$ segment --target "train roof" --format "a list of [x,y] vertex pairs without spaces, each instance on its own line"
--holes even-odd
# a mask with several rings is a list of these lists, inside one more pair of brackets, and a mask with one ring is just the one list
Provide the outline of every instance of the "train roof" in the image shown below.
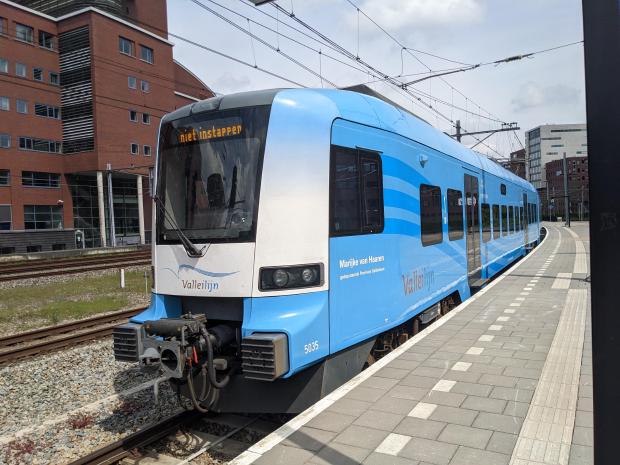
[[162,119],[162,123],[189,115],[217,109],[221,110],[241,107],[272,104],[278,93],[287,93],[286,98],[294,100],[296,95],[309,92],[319,94],[333,103],[342,118],[380,128],[403,136],[460,160],[465,163],[507,180],[528,190],[535,192],[534,188],[530,183],[507,170],[487,157],[471,150],[437,129],[424,120],[400,106],[384,99],[374,96],[374,92],[368,92],[359,85],[350,90],[332,89],[274,89],[236,93],[215,97],[185,106],[167,115]]

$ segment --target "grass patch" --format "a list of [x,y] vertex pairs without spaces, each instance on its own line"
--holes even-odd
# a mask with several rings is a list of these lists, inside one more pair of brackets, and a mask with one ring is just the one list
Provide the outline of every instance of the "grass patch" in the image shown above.
[[120,289],[118,272],[92,277],[79,277],[61,282],[45,283],[38,285],[0,290],[0,323],[7,324],[12,328],[11,332],[60,323],[62,321],[85,318],[99,313],[119,310],[148,303],[151,285],[150,277],[145,285],[144,272],[140,271],[125,272],[126,288]]

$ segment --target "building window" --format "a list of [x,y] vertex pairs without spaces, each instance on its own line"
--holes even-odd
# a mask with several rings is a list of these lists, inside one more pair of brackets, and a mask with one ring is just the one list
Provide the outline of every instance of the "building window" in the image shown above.
[[497,205],[493,205],[492,208],[493,233],[493,235],[494,239],[498,239],[500,236],[500,230],[501,232],[500,223],[500,215],[499,206]]
[[140,56],[141,60],[145,61],[152,64],[154,61],[154,53],[152,48],[147,47],[143,45],[140,45]]
[[3,111],[9,111],[10,109],[10,101],[9,97],[3,96],[1,96],[0,99],[0,110]]
[[43,70],[40,68],[33,68],[33,79],[37,81],[43,81]]
[[8,170],[3,169],[1,170],[0,171],[0,186],[9,186],[10,184],[10,171]]
[[60,174],[54,173],[23,171],[22,174],[22,185],[28,187],[33,187],[56,188],[60,187]]
[[0,134],[0,148],[10,148],[10,135],[8,134]]
[[139,152],[139,144],[135,143],[131,143],[130,150],[131,154],[133,155],[137,155]]
[[[0,230],[11,230],[11,205],[0,205]],[[13,253],[14,249],[13,252],[7,252],[9,253]]]
[[366,151],[333,146],[331,160],[331,214],[330,229],[333,236],[377,233],[382,231],[384,222],[381,160],[376,153]]
[[45,117],[56,119],[60,119],[60,111],[59,107],[52,106],[43,104],[35,104],[35,115]]
[[52,249],[53,251],[66,250],[66,244],[62,243],[55,243],[57,244],[52,244]]
[[19,137],[19,148],[22,150],[28,150],[51,153],[60,153],[62,148],[61,142],[54,141],[41,139],[36,139],[29,137],[25,137],[21,136],[23,137]]
[[29,253],[37,253],[42,251],[42,246],[40,245],[28,245],[26,248],[26,252]]
[[142,116],[142,122],[145,124],[150,124],[150,114],[146,113],[143,113]]
[[17,99],[16,102],[16,109],[18,113],[27,114],[28,112],[28,106],[27,101],[19,99]]
[[54,49],[54,36],[50,33],[40,30],[39,31],[39,45],[44,48],[50,49]]
[[134,76],[128,76],[128,87],[132,89],[137,89],[137,78]]
[[15,30],[15,35],[16,39],[27,42],[32,43],[34,42],[34,36],[32,27],[16,23]]
[[30,230],[57,229],[63,229],[62,207],[55,205],[24,205],[24,217],[25,229]]
[[55,85],[59,85],[60,83],[59,74],[55,72],[49,72],[49,80],[51,84]]
[[15,72],[17,76],[23,77],[27,77],[27,68],[25,64],[20,63],[16,63],[15,66]]
[[127,55],[132,56],[134,55],[134,42],[128,39],[119,36],[119,52]]
[[142,80],[141,81],[141,89],[142,91],[147,93],[150,92],[150,84],[148,81]]
[[443,239],[442,218],[442,206],[441,191],[440,187],[422,184],[420,186],[420,212],[421,238],[423,246],[427,246],[441,243]]
[[502,236],[506,236],[507,235],[509,230],[508,215],[508,210],[506,206],[501,206],[502,220]]
[[144,156],[151,156],[151,146],[147,145],[144,145],[143,150]]
[[137,115],[137,111],[133,110],[130,110],[129,113],[129,117],[130,121],[135,122],[137,122],[138,118]]
[[464,238],[463,219],[463,199],[462,192],[458,190],[448,189],[447,191],[448,225],[449,241],[458,240]]
[[0,34],[8,34],[7,19],[3,17],[0,17]]
[[8,60],[4,58],[0,58],[0,72],[4,73],[8,73]]

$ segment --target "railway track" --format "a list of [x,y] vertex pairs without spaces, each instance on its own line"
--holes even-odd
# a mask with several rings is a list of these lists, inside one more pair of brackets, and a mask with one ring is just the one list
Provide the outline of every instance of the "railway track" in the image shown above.
[[142,311],[147,307],[142,307],[117,312],[76,321],[17,334],[0,338],[0,365],[8,363],[24,358],[73,346],[79,343],[90,341],[111,335],[114,327]]
[[133,252],[127,252],[77,258],[55,259],[40,259],[28,261],[10,262],[6,262],[0,265],[0,282],[22,279],[43,277],[89,271],[94,271],[125,266],[147,265],[151,263],[151,254],[150,250],[140,250]]
[[138,464],[148,455],[149,463],[186,464],[206,454],[213,454],[221,461],[231,460],[266,435],[281,426],[282,420],[264,419],[258,415],[249,416],[231,415],[205,415],[193,410],[182,412],[141,430],[95,451],[71,463],[70,465],[108,465],[120,463],[129,465]]

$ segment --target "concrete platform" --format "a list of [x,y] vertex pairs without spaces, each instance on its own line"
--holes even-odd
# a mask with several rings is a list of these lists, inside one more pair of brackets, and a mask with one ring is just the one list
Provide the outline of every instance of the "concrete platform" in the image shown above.
[[579,222],[569,230],[558,224],[547,224],[548,235],[541,245],[509,271],[444,317],[279,429],[256,444],[232,462],[237,465],[252,463],[270,465],[287,464],[467,465],[532,465],[537,464],[592,465],[592,378],[588,267],[588,224]]

